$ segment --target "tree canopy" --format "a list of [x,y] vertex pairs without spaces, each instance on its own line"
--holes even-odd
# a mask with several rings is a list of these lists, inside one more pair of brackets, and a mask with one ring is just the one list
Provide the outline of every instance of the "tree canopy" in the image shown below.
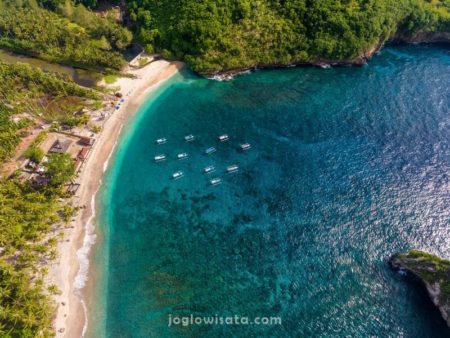
[[73,159],[71,158],[69,154],[64,154],[54,153],[48,155],[48,161],[45,165],[46,169],[46,175],[50,180],[50,184],[57,187],[62,185],[68,182],[74,175],[75,167]]
[[118,24],[112,16],[104,17],[97,15],[85,8],[82,4],[76,5],[69,1],[41,1],[42,4],[54,9],[52,12],[40,6],[33,0],[16,1],[12,0],[0,0],[0,48],[37,57],[49,61],[72,65],[84,68],[107,69],[119,69],[126,63],[120,52],[129,45],[132,39],[132,34],[124,27]]
[[184,0],[180,1],[162,0],[127,0],[127,7],[139,41],[150,51],[156,50],[162,52],[164,56],[186,60],[194,70],[201,72],[210,72],[257,65],[272,64],[288,64],[294,62],[313,62],[319,60],[343,60],[355,58],[366,50],[394,35],[399,29],[410,35],[423,30],[429,32],[444,30],[448,31],[450,27],[450,1],[400,0],[262,0],[258,1],[242,0]]

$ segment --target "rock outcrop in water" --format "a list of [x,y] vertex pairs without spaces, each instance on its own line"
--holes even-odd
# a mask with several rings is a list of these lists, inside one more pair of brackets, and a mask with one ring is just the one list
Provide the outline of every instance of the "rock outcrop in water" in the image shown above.
[[430,254],[421,251],[414,250],[403,254],[398,253],[392,256],[389,261],[390,266],[395,270],[407,275],[420,282],[426,289],[433,303],[439,310],[446,323],[450,328],[450,260],[446,260]]

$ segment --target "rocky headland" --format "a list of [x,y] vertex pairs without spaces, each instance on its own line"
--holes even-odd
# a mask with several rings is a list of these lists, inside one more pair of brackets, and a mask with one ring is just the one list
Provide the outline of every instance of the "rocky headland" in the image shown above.
[[393,255],[389,261],[391,268],[409,277],[418,282],[425,288],[432,302],[436,306],[450,329],[450,261],[428,253],[416,250],[413,250],[407,253],[398,253]]

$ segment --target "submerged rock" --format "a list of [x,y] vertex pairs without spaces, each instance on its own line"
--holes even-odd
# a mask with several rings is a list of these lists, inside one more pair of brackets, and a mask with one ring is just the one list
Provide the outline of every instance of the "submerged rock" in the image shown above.
[[407,253],[398,253],[392,256],[389,261],[390,266],[401,274],[409,276],[418,281],[425,287],[432,302],[439,310],[448,327],[450,327],[450,260],[446,260],[425,252],[413,250]]

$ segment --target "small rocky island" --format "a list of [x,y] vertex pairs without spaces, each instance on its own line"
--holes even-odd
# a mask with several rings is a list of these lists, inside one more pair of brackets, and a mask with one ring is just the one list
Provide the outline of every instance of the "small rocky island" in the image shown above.
[[425,252],[413,250],[407,253],[398,253],[392,256],[389,261],[390,266],[395,270],[407,275],[420,282],[426,289],[433,303],[439,310],[446,323],[450,328],[450,260],[446,260]]

